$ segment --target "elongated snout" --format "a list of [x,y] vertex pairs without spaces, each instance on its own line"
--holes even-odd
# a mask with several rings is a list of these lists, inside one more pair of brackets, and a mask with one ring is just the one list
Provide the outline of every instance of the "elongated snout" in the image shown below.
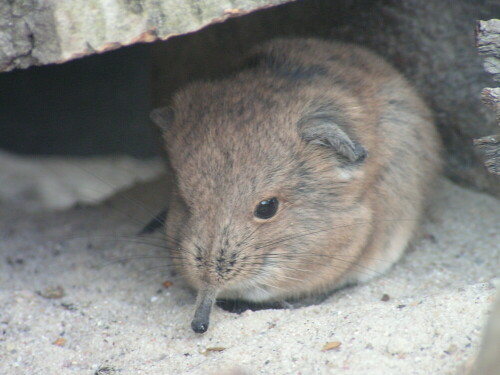
[[215,302],[216,294],[216,289],[210,286],[206,286],[201,289],[198,292],[196,303],[196,308],[193,320],[192,319],[191,326],[195,333],[202,333],[206,332],[209,326],[210,316],[211,311],[213,306]]

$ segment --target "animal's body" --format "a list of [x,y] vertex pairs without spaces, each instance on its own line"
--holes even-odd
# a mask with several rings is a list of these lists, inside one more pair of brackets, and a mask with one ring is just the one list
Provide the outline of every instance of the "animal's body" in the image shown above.
[[153,111],[151,118],[163,128],[166,147],[177,181],[176,189],[171,199],[166,224],[167,239],[174,264],[190,285],[198,291],[197,311],[192,326],[196,332],[205,332],[210,309],[216,297],[261,302],[281,301],[325,293],[346,284],[365,280],[386,270],[400,257],[418,226],[434,178],[439,168],[439,141],[430,112],[406,80],[378,56],[357,46],[310,39],[276,39],[253,49],[243,63],[240,71],[222,80],[190,84],[175,95],[172,106]]

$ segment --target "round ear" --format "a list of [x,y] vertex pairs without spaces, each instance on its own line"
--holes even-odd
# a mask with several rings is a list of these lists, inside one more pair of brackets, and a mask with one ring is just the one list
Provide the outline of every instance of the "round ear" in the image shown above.
[[363,146],[354,139],[350,137],[345,129],[348,129],[348,121],[342,113],[334,104],[328,103],[318,104],[312,106],[311,110],[306,113],[298,123],[298,130],[301,137],[305,142],[331,148],[338,155],[345,159],[350,163],[360,163],[366,158],[367,152]]
[[157,108],[151,111],[150,116],[151,120],[160,128],[163,133],[168,131],[170,127],[173,122],[175,117],[174,112],[172,108],[167,106],[168,107],[163,107]]

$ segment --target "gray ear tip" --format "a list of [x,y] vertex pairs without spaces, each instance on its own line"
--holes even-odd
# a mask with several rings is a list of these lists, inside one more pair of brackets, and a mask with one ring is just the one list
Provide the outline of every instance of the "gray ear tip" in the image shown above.
[[368,152],[366,150],[361,144],[357,143],[356,142],[354,148],[355,160],[352,161],[359,162],[363,162],[366,158],[368,156]]
[[150,113],[150,119],[163,130],[166,130],[174,120],[174,113],[172,108],[170,107],[160,107],[153,109]]
[[150,113],[150,118],[155,122],[161,122],[164,118],[167,113],[170,109],[169,107],[160,107],[153,109]]
[[157,121],[159,118],[159,109],[157,108],[151,111],[149,115],[150,119],[155,123],[157,123]]

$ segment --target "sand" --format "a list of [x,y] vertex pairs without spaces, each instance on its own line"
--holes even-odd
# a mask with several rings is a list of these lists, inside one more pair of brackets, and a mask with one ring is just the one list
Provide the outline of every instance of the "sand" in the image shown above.
[[[29,186],[31,203],[27,205],[8,188],[0,201],[0,374],[365,374],[463,374],[477,354],[484,324],[500,283],[500,200],[461,188],[443,178],[420,234],[402,260],[386,274],[368,283],[339,291],[321,304],[292,310],[245,311],[240,316],[215,307],[208,332],[200,336],[191,331],[194,297],[179,277],[171,274],[162,248],[161,232],[142,239],[135,234],[161,207],[165,199],[164,184],[157,181],[143,183],[100,204],[55,210],[47,203],[34,204],[38,183],[28,174],[17,178],[18,186]],[[67,185],[67,172],[51,175],[51,181],[59,187]],[[83,173],[80,180],[71,173],[72,186],[88,183],[96,175]],[[7,184],[11,176],[0,167],[0,184]],[[322,351],[325,343],[340,342],[336,349]],[[40,169],[40,160],[32,160],[33,168]],[[168,288],[161,284],[167,280],[174,284]]]

